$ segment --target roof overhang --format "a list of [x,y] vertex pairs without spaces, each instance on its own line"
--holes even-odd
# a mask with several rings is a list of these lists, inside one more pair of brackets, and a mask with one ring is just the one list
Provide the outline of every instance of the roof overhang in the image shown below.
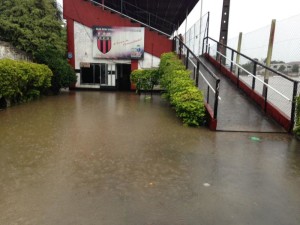
[[[135,19],[148,24],[152,27],[170,35],[182,24],[186,17],[196,5],[199,0],[93,0],[101,4],[104,4],[109,7]],[[123,1],[123,5],[121,4]]]

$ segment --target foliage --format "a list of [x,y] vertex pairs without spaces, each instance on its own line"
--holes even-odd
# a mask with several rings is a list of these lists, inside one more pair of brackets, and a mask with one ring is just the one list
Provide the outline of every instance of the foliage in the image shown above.
[[167,90],[165,95],[175,109],[177,116],[181,118],[184,124],[192,126],[197,126],[202,125],[205,119],[205,110],[203,96],[201,92],[195,87],[194,83],[190,78],[190,71],[187,71],[182,63],[176,56],[174,53],[166,53],[161,56],[161,60],[159,69],[160,77],[160,84]]
[[296,118],[295,123],[294,133],[300,138],[300,94],[297,98],[296,114]]
[[294,64],[292,67],[292,72],[295,73],[299,73],[299,65],[298,64]]
[[0,97],[11,101],[15,103],[25,101],[31,100],[35,98],[44,93],[51,84],[51,78],[53,75],[50,69],[45,65],[38,64],[22,61],[16,61],[8,59],[0,60]]
[[149,69],[145,70],[135,70],[132,72],[130,77],[131,81],[132,82],[136,84],[136,89],[138,93],[141,90],[152,91],[155,84],[156,85],[157,85],[159,80],[159,76],[158,69]]
[[278,69],[279,72],[284,72],[286,68],[284,65],[280,65],[280,67]]
[[[251,73],[253,72],[254,66],[254,62],[252,61],[250,61],[246,63],[242,65],[241,65],[244,69]],[[248,75],[247,74],[244,70],[240,69],[240,73],[244,75]]]
[[68,64],[66,57],[66,31],[63,27],[61,16],[61,12],[58,10],[56,0],[2,0],[0,7],[0,39],[10,42],[15,46],[31,55],[36,62],[48,65],[54,75],[52,79],[52,89],[56,94],[61,87],[67,87],[76,80],[75,74]]

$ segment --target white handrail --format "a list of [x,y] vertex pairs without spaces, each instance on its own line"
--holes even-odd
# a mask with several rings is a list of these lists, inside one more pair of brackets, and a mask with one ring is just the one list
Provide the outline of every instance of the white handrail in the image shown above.
[[256,76],[245,69],[240,65],[236,63],[230,59],[229,59],[224,55],[220,52],[218,51],[215,51],[218,53],[223,57],[231,62],[241,69],[243,70],[251,76],[258,80],[266,86],[270,88],[277,93],[290,102],[292,102],[292,100],[287,97],[283,94],[268,84],[264,82],[264,81],[260,79]]

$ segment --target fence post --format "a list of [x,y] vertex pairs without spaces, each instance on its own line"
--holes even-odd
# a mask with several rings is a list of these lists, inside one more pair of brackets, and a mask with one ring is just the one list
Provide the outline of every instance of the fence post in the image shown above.
[[[270,35],[269,40],[268,51],[266,61],[266,66],[270,68],[271,62],[273,47],[275,32],[276,20],[273,19],[271,25]],[[264,80],[265,83],[268,84],[269,78],[269,70],[266,69],[265,71]],[[266,93],[267,91],[267,87],[264,83],[263,90],[263,96],[265,91]]]
[[179,57],[180,61],[182,58],[183,44],[182,45],[180,38],[179,41]]
[[[257,63],[255,62],[254,61],[253,74],[254,76],[256,76],[257,67]],[[256,89],[255,88],[255,84],[256,80],[255,77],[254,77],[253,76],[252,83],[252,90]]]
[[222,58],[223,59],[222,57],[223,56],[219,54],[219,58],[220,70],[222,73],[222,60],[223,62]]
[[[202,56],[204,53],[204,47],[205,43],[204,45],[205,39],[203,39],[202,50]],[[208,48],[206,44],[206,49],[205,53],[209,53],[207,51]]]
[[209,104],[209,86],[207,86],[207,104]]
[[265,99],[264,104],[264,110],[266,114],[267,111],[267,103],[268,91],[268,87],[266,86],[264,90],[264,95]]
[[234,54],[234,50],[232,50],[231,59],[230,71],[232,72],[233,70],[233,64]]
[[188,65],[189,55],[189,50],[187,49],[186,61],[185,65],[186,63],[186,69],[188,69]]
[[219,92],[220,80],[218,80],[220,79],[216,80],[215,95],[214,110],[214,119],[217,119],[218,109],[218,104]]
[[216,61],[218,61],[218,55],[219,47],[219,43],[217,43],[217,47],[216,56]]
[[238,68],[237,79],[237,87],[239,87],[239,83],[240,77],[239,79],[240,75],[240,68]]
[[298,86],[298,82],[296,81],[294,82],[293,91],[292,103],[291,114],[291,126],[289,130],[289,132],[292,132],[293,130],[294,125],[295,121],[295,115],[297,98]]
[[198,87],[199,79],[199,74],[200,64],[199,60],[197,60],[197,64],[196,73],[196,87]]
[[[241,52],[242,38],[242,32],[240,32],[239,35],[237,50],[236,63],[238,66],[240,62],[240,55],[239,53]],[[237,74],[238,71],[237,70],[238,67],[236,66],[235,74]]]

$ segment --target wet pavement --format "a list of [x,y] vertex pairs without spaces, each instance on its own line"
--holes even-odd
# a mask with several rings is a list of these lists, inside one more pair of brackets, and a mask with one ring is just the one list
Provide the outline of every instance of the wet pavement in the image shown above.
[[[265,115],[264,111],[259,108],[253,101],[240,90],[226,77],[220,73],[220,71],[213,66],[205,59],[201,57],[201,61],[212,71],[220,78],[220,89],[219,96],[222,98],[219,100],[218,113],[218,117],[217,130],[226,131],[232,131],[255,132],[286,132],[281,126],[272,119]],[[210,77],[206,71],[203,67],[200,67],[201,71],[205,76]],[[211,81],[213,85],[216,81]],[[211,98],[214,98],[213,94]]]
[[191,128],[183,126],[167,103],[157,95],[150,101],[131,93],[95,92],[68,93],[13,107],[0,112],[0,225],[78,225],[182,225],[253,224],[270,225],[281,224],[298,225],[300,220],[300,142],[286,134],[267,134],[227,132],[212,132],[205,128]]

